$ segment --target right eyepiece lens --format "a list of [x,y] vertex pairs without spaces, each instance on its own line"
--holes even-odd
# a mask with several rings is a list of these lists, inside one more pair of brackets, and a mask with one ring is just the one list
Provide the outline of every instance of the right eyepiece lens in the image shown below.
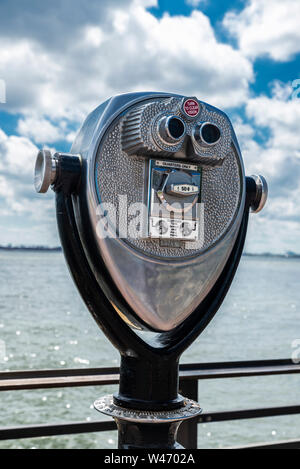
[[221,136],[220,131],[218,127],[212,124],[205,124],[202,128],[202,137],[207,144],[214,144],[218,142]]
[[213,145],[215,145],[220,140],[221,136],[221,132],[218,126],[214,124],[209,123],[205,123],[198,126],[197,127],[195,133],[195,137],[198,142],[208,146]]

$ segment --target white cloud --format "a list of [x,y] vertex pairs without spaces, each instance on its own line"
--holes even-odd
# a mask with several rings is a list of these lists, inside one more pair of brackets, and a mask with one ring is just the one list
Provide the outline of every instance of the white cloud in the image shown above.
[[35,116],[27,116],[27,117],[19,119],[17,127],[17,132],[21,135],[33,140],[37,143],[51,143],[63,140],[66,136],[65,129],[66,131],[66,124],[64,121],[60,122],[59,126],[54,125],[48,120],[44,118]]
[[[245,108],[247,118],[249,122],[246,123],[239,117],[235,119],[234,126],[242,146],[246,152],[247,163],[255,170],[264,167],[268,174],[272,175],[276,173],[278,169],[277,164],[286,162],[288,158],[293,157],[296,161],[300,160],[300,138],[299,129],[300,111],[299,100],[290,100],[292,89],[290,86],[276,82],[273,87],[271,97],[263,95],[249,99]],[[255,141],[256,136],[265,143],[259,144]]]
[[[250,251],[264,251],[283,252],[293,250],[300,253],[300,210],[299,206],[300,194],[300,136],[299,132],[300,110],[299,101],[289,99],[292,88],[275,82],[272,97],[262,96],[250,99],[246,107],[246,114],[249,122],[244,123],[240,117],[236,119],[234,125],[241,147],[247,175],[260,173],[266,177],[269,187],[269,198],[265,210],[258,215],[251,217],[248,245]],[[258,143],[255,139],[258,135],[262,139],[262,143]]]
[[265,55],[277,61],[286,61],[291,59],[295,54],[300,52],[300,30],[299,26],[300,10],[300,4],[299,0],[250,0],[244,10],[240,12],[230,12],[226,14],[223,23],[230,33],[237,38],[240,50],[247,56],[254,58]]
[[[58,14],[45,24],[43,20],[49,7],[46,3],[30,16],[26,31],[21,35],[22,28],[14,28],[18,16],[24,16],[24,7],[19,11],[15,7],[13,18],[6,14],[5,26],[0,19],[1,48],[0,53],[0,66],[7,84],[7,110],[28,115],[35,113],[42,116],[81,121],[85,115],[105,99],[112,95],[135,90],[170,91],[193,95],[220,107],[237,106],[245,102],[248,96],[249,82],[254,79],[251,62],[231,46],[219,42],[207,17],[201,11],[193,11],[190,17],[165,15],[159,20],[145,9],[145,4],[156,4],[156,2],[127,1],[111,3],[109,9],[101,16],[104,7],[101,2],[92,2],[89,18],[83,13],[82,22],[65,22],[65,29],[60,28],[62,19]],[[76,10],[83,2],[74,0],[72,11]],[[49,40],[50,32],[57,35]],[[39,27],[38,14],[41,20]]]
[[90,45],[94,47],[99,47],[103,41],[104,39],[102,29],[96,26],[87,26],[85,29],[85,35],[84,35],[87,45]]
[[0,128],[0,167],[1,173],[11,175],[21,179],[28,178],[28,176],[33,174],[34,164],[38,149],[27,137],[7,136]]
[[299,253],[300,223],[296,221],[288,221],[277,218],[266,219],[262,212],[257,215],[250,215],[249,225],[245,250],[248,252],[264,253],[269,252],[281,254],[292,251]]
[[286,174],[287,170],[291,172],[291,179],[295,168],[291,163],[291,160],[296,164],[300,163],[300,135],[299,131],[300,111],[299,100],[294,100],[288,99],[292,91],[291,87],[284,85],[281,86],[277,83],[273,89],[273,93],[272,97],[260,96],[249,100],[246,109],[247,116],[253,120],[257,128],[260,128],[262,133],[267,130],[270,135],[264,147],[264,152],[255,158],[263,165],[270,176]]
[[0,244],[6,244],[11,243],[17,245],[22,244],[26,244],[58,245],[58,240],[55,219],[53,196],[50,191],[48,195],[43,197],[35,194],[33,183],[34,165],[38,149],[27,137],[7,136],[0,128]]
[[145,9],[150,6],[157,6],[157,0],[90,0],[88,8],[83,0],[41,2],[37,0],[29,0],[24,8],[23,0],[16,0],[12,3],[0,2],[0,62],[1,78],[5,79],[7,86],[7,103],[4,109],[21,116],[16,129],[21,136],[9,136],[0,130],[0,242],[20,243],[18,229],[22,234],[22,242],[29,242],[31,232],[33,243],[46,244],[56,244],[57,240],[53,198],[51,192],[42,198],[33,191],[33,169],[37,151],[36,145],[50,144],[62,139],[71,142],[74,137],[74,128],[78,127],[85,116],[105,99],[112,95],[135,90],[169,91],[195,95],[218,106],[238,105],[245,102],[248,96],[249,81],[253,80],[253,71],[251,63],[229,45],[218,42],[208,18],[200,12],[194,11],[190,17],[164,15],[160,20],[156,18]]
[[207,3],[208,0],[186,0],[186,4],[196,8],[197,7],[201,4]]
[[[266,54],[277,60],[287,60],[300,49],[298,26],[296,22],[299,1],[289,0],[284,4],[276,0],[251,0],[243,11],[226,15],[224,25],[238,38],[239,50],[218,41],[208,18],[201,11],[195,11],[189,16],[164,16],[158,20],[146,10],[146,6],[157,6],[155,0],[117,0],[89,1],[89,9],[83,0],[41,2],[37,0],[30,0],[24,9],[23,0],[16,0],[12,3],[0,2],[0,71],[7,84],[7,110],[21,115],[17,129],[21,136],[9,136],[0,130],[0,243],[58,244],[52,192],[44,196],[35,195],[33,187],[33,170],[37,149],[36,144],[50,144],[62,139],[71,142],[74,137],[74,129],[91,110],[109,96],[128,91],[153,90],[169,91],[192,95],[219,107],[245,106],[247,121],[237,117],[234,124],[243,152],[247,174],[261,173],[267,177],[270,187],[270,198],[265,210],[258,216],[251,217],[248,245],[251,251],[279,251],[292,250],[299,251],[300,217],[299,213],[300,185],[299,153],[300,143],[298,124],[300,118],[299,101],[290,101],[291,88],[275,83],[272,96],[249,97],[249,84],[253,79],[252,59]],[[293,13],[288,17],[283,8]],[[72,24],[68,19],[72,10]],[[254,138],[259,135],[261,144]]]

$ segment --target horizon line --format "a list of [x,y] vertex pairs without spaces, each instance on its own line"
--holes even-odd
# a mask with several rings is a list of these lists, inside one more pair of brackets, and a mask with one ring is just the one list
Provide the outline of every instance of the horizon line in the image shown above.
[[[36,245],[13,245],[9,244],[7,245],[0,245],[0,250],[4,250],[8,251],[12,250],[45,251],[62,251],[62,246],[56,246],[50,247],[52,246]],[[244,252],[243,255],[246,256],[262,256],[260,257],[266,256],[292,258],[300,258],[300,253],[296,253],[292,251],[289,251],[280,253],[270,252]]]

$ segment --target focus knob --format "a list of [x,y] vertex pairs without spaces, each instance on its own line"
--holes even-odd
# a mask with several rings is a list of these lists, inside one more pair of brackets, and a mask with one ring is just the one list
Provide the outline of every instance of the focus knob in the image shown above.
[[35,167],[35,172],[34,181],[35,189],[37,193],[46,193],[50,186],[54,184],[57,176],[57,161],[51,154],[50,150],[41,150],[38,154]]
[[82,163],[81,157],[80,155],[65,153],[56,153],[52,156],[50,151],[46,150],[41,150],[38,154],[35,167],[34,185],[37,193],[46,193],[51,185],[53,190],[57,192],[61,190],[67,193],[72,193],[76,191],[79,185],[81,177]]
[[259,213],[264,207],[267,201],[268,195],[268,185],[265,178],[261,175],[253,175],[248,179],[256,184],[254,189],[255,189],[252,193],[251,201],[250,205],[252,214],[253,213]]

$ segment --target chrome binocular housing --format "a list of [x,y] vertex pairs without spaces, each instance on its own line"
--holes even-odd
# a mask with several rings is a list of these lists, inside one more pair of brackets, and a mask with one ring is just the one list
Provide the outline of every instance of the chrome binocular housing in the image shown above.
[[[267,183],[262,176],[245,177],[243,161],[235,134],[229,119],[223,112],[195,98],[163,93],[132,93],[114,97],[102,104],[88,116],[77,136],[69,154],[41,150],[38,154],[35,175],[36,192],[44,193],[51,187],[55,191],[57,220],[63,250],[73,278],[84,301],[98,324],[121,354],[119,393],[107,404],[102,401],[95,404],[96,408],[119,419],[120,429],[126,420],[142,421],[141,415],[153,411],[149,423],[161,422],[158,411],[166,423],[193,417],[186,400],[178,394],[178,365],[181,354],[207,326],[220,307],[230,287],[242,255],[250,211],[256,213],[262,210],[267,198]],[[122,438],[126,439],[132,432],[121,432]],[[199,406],[193,403],[195,413],[201,412]],[[174,428],[171,422],[169,426],[174,440]],[[169,441],[165,432],[160,433]]]
[[[127,308],[120,308],[111,302],[115,312],[133,329],[163,332],[172,331],[190,317],[197,307],[203,302],[221,274],[234,248],[241,226],[247,203],[247,185],[242,158],[234,131],[228,117],[221,111],[195,98],[162,93],[136,93],[114,97],[104,103],[88,116],[76,138],[70,154],[52,154],[46,150],[39,151],[36,165],[35,184],[37,192],[44,193],[51,186],[57,193],[62,192],[67,196],[71,194],[74,213],[74,226],[91,268],[101,289],[97,268],[99,258],[103,263],[112,283],[120,293]],[[259,213],[267,200],[267,185],[263,176],[253,176],[250,209]]]

